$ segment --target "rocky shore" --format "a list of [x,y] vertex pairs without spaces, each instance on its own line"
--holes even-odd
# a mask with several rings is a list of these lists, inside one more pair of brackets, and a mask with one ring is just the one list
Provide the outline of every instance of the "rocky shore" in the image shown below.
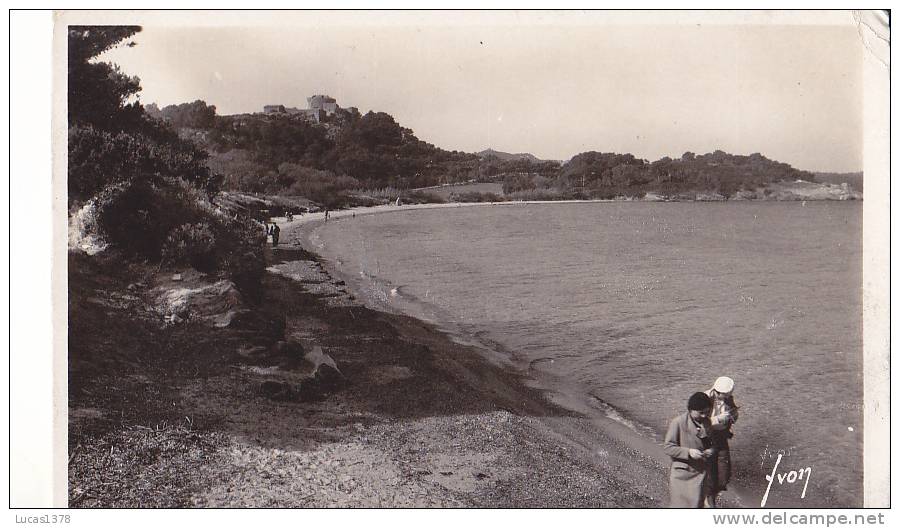
[[71,507],[660,507],[667,503],[666,467],[613,434],[606,434],[591,419],[550,403],[542,392],[527,387],[522,374],[489,363],[475,350],[458,344],[420,320],[366,309],[322,267],[318,257],[298,247],[285,235],[286,246],[268,254],[269,268],[260,305],[244,299],[233,288],[194,272],[165,273],[136,264],[122,268],[111,255],[70,255],[69,486]]

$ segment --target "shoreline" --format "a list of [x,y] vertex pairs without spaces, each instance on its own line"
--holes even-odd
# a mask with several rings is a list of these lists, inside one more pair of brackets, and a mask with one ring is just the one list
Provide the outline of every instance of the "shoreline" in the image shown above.
[[[511,358],[470,336],[462,338],[454,331],[442,326],[440,321],[426,321],[422,323],[429,325],[449,341],[462,346],[474,347],[474,351],[484,361],[514,373],[523,386],[539,391],[541,399],[548,405],[561,407],[580,416],[586,422],[577,430],[556,423],[554,434],[585,446],[589,443],[591,435],[597,435],[624,447],[645,460],[663,469],[663,475],[660,481],[664,487],[668,487],[668,470],[669,460],[656,440],[638,432],[626,418],[622,418],[618,410],[599,400],[599,406],[593,405],[577,391],[548,375],[532,372],[527,366],[515,364]],[[283,235],[292,235],[292,242],[313,253],[318,252],[311,239],[314,231],[323,224],[324,215],[315,213],[302,216],[303,221],[289,224],[290,228],[283,230]],[[466,204],[422,204],[398,207],[393,205],[352,209],[339,216],[331,213],[333,218],[370,214],[464,206],[491,206],[499,203],[470,203]],[[720,502],[727,507],[745,507],[759,502],[759,498],[733,482],[728,491],[720,497]],[[341,279],[342,283],[356,285],[358,295],[359,281],[336,268],[335,264],[317,253],[328,273]],[[401,308],[378,302],[368,308],[404,317],[417,317],[406,313]],[[505,202],[504,205],[552,204],[560,201],[540,201],[536,202]],[[609,203],[615,201],[607,200],[583,201],[575,200],[561,203]],[[647,427],[638,423],[636,427]]]
[[[392,420],[385,424],[391,435],[399,433],[405,436],[411,426],[414,438],[423,436],[440,445],[442,439],[434,437],[435,429],[442,432],[462,427],[466,433],[450,443],[455,448],[454,459],[477,461],[481,469],[468,468],[463,472],[475,475],[475,480],[489,484],[492,478],[500,476],[499,486],[511,485],[511,480],[524,478],[529,481],[516,484],[525,492],[526,501],[499,493],[493,495],[491,501],[478,507],[662,507],[667,504],[668,466],[633,446],[625,434],[598,426],[595,420],[573,411],[546,397],[546,390],[532,385],[524,372],[510,370],[508,365],[499,365],[484,356],[484,350],[455,340],[433,324],[403,314],[380,311],[356,305],[356,323],[370,316],[385,322],[395,331],[399,340],[411,343],[427,354],[426,367],[418,357],[412,362],[393,362],[388,369],[408,385],[400,390],[405,399],[415,399],[433,392],[433,387],[446,384],[448,400],[473,398],[481,408],[460,413],[456,410],[441,417],[430,416],[424,420]],[[449,492],[473,490],[469,482],[448,482],[441,485]],[[429,443],[418,447],[410,463],[423,464],[421,454],[437,448]],[[349,358],[334,348],[328,348],[338,365],[346,365]],[[455,479],[461,471],[420,471]],[[556,459],[551,467],[537,460],[551,452]],[[412,414],[421,414],[420,402],[406,401]],[[390,399],[389,395],[375,391],[369,397]],[[510,473],[510,466],[519,468],[518,477]],[[356,384],[359,376],[349,375],[352,384]],[[331,277],[336,285],[344,282]],[[419,375],[406,378],[407,372]],[[374,371],[384,373],[383,366]]]
[[[264,278],[265,302],[223,329],[193,318],[161,329],[155,315],[136,316],[143,287],[132,281],[148,269],[122,269],[116,257],[72,257],[70,284],[74,304],[70,364],[69,433],[69,507],[591,507],[663,507],[667,502],[667,469],[614,437],[597,432],[588,419],[547,401],[540,390],[526,386],[521,375],[486,362],[478,350],[456,343],[433,326],[410,317],[371,310],[353,301],[341,282],[325,275],[316,256],[300,249],[286,247],[266,251],[270,270]],[[267,388],[288,386],[299,378],[292,358],[279,355],[279,338],[302,344],[306,356],[319,350],[331,357],[347,381],[339,389],[309,400]],[[184,272],[174,284],[171,272],[146,278],[148,291],[158,284],[180,288],[211,281],[200,274]],[[108,327],[96,324],[115,314]],[[122,307],[109,313],[113,301]]]
[[[69,502],[71,507],[552,507],[655,508],[667,506],[669,461],[656,443],[604,414],[602,408],[552,386],[529,369],[451,335],[435,323],[365,305],[324,259],[293,242],[324,219],[320,212],[281,223],[283,245],[266,251],[261,303],[247,303],[223,281],[189,269],[163,271],[139,262],[123,263],[115,252],[91,256],[69,253],[70,344],[69,355]],[[216,291],[178,322],[162,321],[159,300],[172,293]],[[308,363],[316,356],[332,359],[343,379],[339,386],[311,396],[303,391],[318,371]],[[336,212],[333,217],[461,206],[425,204],[421,206],[389,206]],[[722,497],[724,506],[754,505],[729,491]]]
[[[809,202],[815,203],[820,202],[858,202],[863,200],[833,200],[809,198],[810,199],[773,200],[653,200],[637,199],[631,200],[609,199],[574,200],[521,200],[490,202],[458,202],[436,203],[404,204],[400,206],[390,204],[362,207],[356,207],[329,211],[330,218],[343,218],[348,216],[378,214],[382,213],[451,208],[486,206],[500,206],[507,207],[558,204],[610,204],[633,203],[694,203],[717,204],[737,203],[741,204],[756,203],[796,203],[801,206]],[[294,216],[293,221],[289,224],[284,217],[272,217],[281,227],[290,226],[292,232],[298,227],[313,222],[324,222],[324,212],[314,212]],[[282,236],[287,235],[289,231],[285,231]]]

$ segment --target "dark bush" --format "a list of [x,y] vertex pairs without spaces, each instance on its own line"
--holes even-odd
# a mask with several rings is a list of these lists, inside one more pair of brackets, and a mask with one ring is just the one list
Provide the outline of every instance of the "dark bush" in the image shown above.
[[258,302],[262,299],[261,281],[266,269],[265,261],[262,253],[259,249],[255,250],[249,246],[242,249],[237,249],[225,255],[224,259],[221,265],[226,275],[249,301]]
[[384,204],[387,201],[383,199],[377,200],[369,196],[353,194],[347,194],[347,207],[371,207]]
[[96,197],[99,224],[107,240],[127,254],[155,261],[160,259],[163,245],[174,228],[186,223],[193,223],[200,220],[201,215],[196,206],[168,187],[154,185],[146,181],[137,180],[129,182],[123,182],[108,187]]
[[157,129],[148,124],[146,133],[117,132],[111,133],[89,126],[78,126],[69,128],[68,143],[69,151],[68,172],[69,200],[86,200],[108,185],[136,180],[143,180],[156,184],[164,176],[180,178],[201,188],[211,189],[215,187],[217,175],[211,174],[205,163],[206,155],[192,146],[174,137],[159,141],[171,132],[163,128]]
[[206,129],[211,128],[215,125],[216,111],[216,107],[212,105],[207,105],[203,100],[197,100],[191,103],[186,103],[166,106],[161,109],[145,107],[145,110],[154,117],[171,122],[175,127],[186,128]]
[[249,300],[256,302],[260,300],[262,295],[261,282],[266,266],[263,251],[266,239],[264,231],[259,224],[245,217],[239,217],[234,219],[227,217],[219,217],[213,225],[216,236],[216,242],[217,268],[223,272]]
[[425,191],[410,191],[401,195],[401,202],[407,204],[443,203],[447,201],[439,195]]
[[130,181],[141,176],[149,179],[159,172],[151,166],[149,146],[133,135],[125,133],[112,134],[89,126],[70,127],[68,137],[68,184],[70,201],[89,198],[108,185]]
[[465,192],[461,193],[452,193],[449,199],[453,202],[500,202],[504,201],[504,198],[494,193],[470,192]]
[[215,250],[216,246],[216,238],[210,226],[205,221],[193,224],[184,224],[174,229],[167,238],[162,249],[162,261],[171,265],[187,264],[200,271],[207,272],[213,271],[216,266]]
[[96,198],[98,221],[107,241],[127,256],[173,264],[188,264],[203,272],[221,272],[251,299],[258,298],[260,282],[265,270],[265,263],[262,251],[265,240],[263,230],[251,220],[244,218],[233,219],[217,210],[206,200],[202,191],[193,188],[180,180],[171,179],[156,186],[144,181],[127,182],[108,187]]
[[512,200],[537,201],[566,200],[565,199],[570,199],[571,193],[563,192],[553,189],[536,189],[530,190],[517,191],[506,195],[506,198]]

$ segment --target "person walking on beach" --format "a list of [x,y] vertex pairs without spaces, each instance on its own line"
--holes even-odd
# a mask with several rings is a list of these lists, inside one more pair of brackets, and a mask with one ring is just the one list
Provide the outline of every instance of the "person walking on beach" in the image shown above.
[[716,379],[712,388],[705,392],[711,400],[711,408],[710,421],[712,433],[712,442],[715,454],[710,460],[710,493],[707,499],[707,506],[716,507],[716,499],[719,493],[726,490],[732,473],[729,441],[733,436],[731,428],[738,418],[738,408],[733,398],[734,380],[726,375]]
[[279,242],[280,230],[279,226],[274,222],[273,222],[271,230],[272,241],[273,247],[277,247]]
[[686,412],[672,419],[664,439],[663,450],[672,460],[669,482],[670,488],[670,508],[703,508],[709,489],[708,475],[709,464],[708,460],[713,454],[712,441],[710,437],[711,424],[709,419],[712,403],[708,395],[702,392],[696,392],[689,398]]
[[325,207],[324,212],[324,218],[326,222],[329,218],[329,211],[328,207]]

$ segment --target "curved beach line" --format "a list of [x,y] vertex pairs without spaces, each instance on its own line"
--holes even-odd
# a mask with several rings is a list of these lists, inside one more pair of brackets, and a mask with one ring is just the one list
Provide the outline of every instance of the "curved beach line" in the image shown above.
[[[550,204],[585,204],[608,203],[619,203],[623,200],[598,200],[542,200],[520,201],[486,202],[434,203],[399,205],[390,204],[367,207],[361,207],[329,211],[329,219],[334,219],[373,214],[417,210],[455,208],[481,206],[495,206],[509,207]],[[325,222],[324,212],[317,212],[294,216],[293,222],[287,222],[285,217],[273,217],[285,231],[282,236],[286,235],[298,227],[319,221]]]
[[[642,455],[656,461],[666,469],[671,461],[663,452],[657,440],[641,433],[639,429],[647,427],[643,424],[636,424],[624,418],[624,413],[584,388],[585,399],[580,397],[570,387],[564,391],[563,380],[554,379],[553,375],[541,373],[540,379],[535,378],[531,388],[543,389],[549,402],[589,418],[592,424],[603,434],[629,446]],[[443,203],[414,204],[398,206],[393,204],[369,207],[363,207],[329,212],[329,220],[366,215],[412,211],[482,206],[520,206],[554,204],[569,204],[614,203],[619,201],[613,200],[547,200],[541,201],[487,202]],[[310,238],[315,229],[325,223],[324,212],[305,214],[282,226],[283,239],[287,239],[286,235],[296,235],[290,240],[308,251],[316,253],[317,249]],[[732,482],[726,495],[730,495],[729,506],[752,507],[759,503],[758,495]],[[583,435],[559,422],[556,427],[559,432],[574,441],[584,441]],[[330,262],[323,258],[323,264],[332,275],[349,279]],[[447,332],[448,338],[463,345],[474,345],[487,352],[484,347],[458,338]],[[485,357],[485,360],[496,363],[498,358]],[[357,298],[363,299],[361,292],[356,291]],[[572,380],[564,380],[570,385]],[[348,287],[352,281],[347,280]]]

